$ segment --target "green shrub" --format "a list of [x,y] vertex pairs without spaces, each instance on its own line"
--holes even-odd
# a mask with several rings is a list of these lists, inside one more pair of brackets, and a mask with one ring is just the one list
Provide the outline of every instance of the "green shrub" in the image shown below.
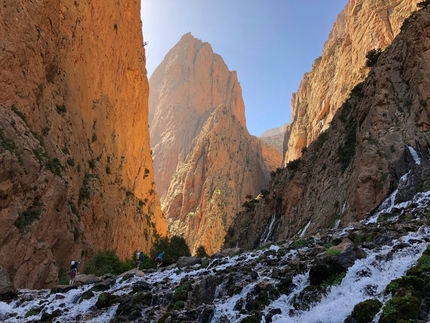
[[208,257],[209,256],[206,251],[204,246],[200,245],[197,249],[196,252],[196,256],[200,258]]
[[423,270],[427,270],[430,269],[430,256],[426,255],[422,255],[418,260],[418,264],[419,268]]
[[40,315],[39,314],[43,308],[44,307],[38,307],[36,308],[32,308],[25,314],[25,318],[36,315]]
[[61,173],[64,168],[58,158],[54,158],[52,159],[48,159],[45,163],[46,167],[54,174],[58,176],[61,176]]
[[160,252],[164,252],[163,265],[170,265],[177,262],[178,258],[182,256],[191,256],[190,250],[184,238],[179,236],[172,236],[171,238],[165,237],[156,236],[156,239],[150,251],[150,255],[151,259],[155,258]]
[[414,320],[418,319],[419,315],[419,310],[420,302],[418,298],[411,296],[406,296],[402,297],[396,297],[391,299],[385,304],[381,318],[379,322],[382,323],[386,323],[397,322],[402,319],[405,320]]
[[56,105],[56,109],[59,114],[64,113],[68,110],[66,108],[65,105]]
[[9,150],[12,154],[17,148],[17,147],[15,143],[12,139],[5,137],[2,130],[0,128],[0,144],[5,150]]
[[152,299],[152,293],[143,293],[142,291],[138,291],[133,297],[133,305],[140,304],[147,306],[150,306]]
[[341,272],[341,273],[331,276],[321,284],[326,287],[336,285],[340,285],[342,281],[346,275],[346,273],[345,272]]
[[383,51],[379,48],[377,49],[373,49],[369,51],[366,55],[366,66],[368,67],[372,67],[376,64],[379,57],[382,52]]
[[186,283],[180,286],[175,289],[173,297],[173,301],[186,301],[188,297],[188,293],[191,289],[191,284],[188,282],[186,282]]
[[201,268],[207,268],[209,266],[210,262],[208,259],[205,259],[202,261]]
[[134,260],[130,259],[123,261],[119,259],[114,250],[109,250],[105,251],[100,251],[95,254],[85,265],[83,269],[83,274],[93,274],[97,276],[101,276],[108,273],[116,275],[120,274],[129,270],[135,268],[135,264]]
[[297,160],[290,161],[286,166],[286,168],[290,170],[295,171],[298,169],[299,169],[301,161],[299,160],[301,159],[295,159]]
[[417,2],[417,7],[421,9],[426,8],[429,4],[430,6],[430,0],[426,0],[422,1],[418,3]]
[[350,96],[351,98],[356,97],[360,98],[364,97],[363,88],[364,84],[364,80],[363,82],[357,84],[351,91]]
[[21,213],[20,213],[19,217],[15,220],[14,225],[22,232],[30,225],[39,218],[41,213],[41,209],[39,208],[44,204],[37,198],[35,198],[31,207]]
[[330,257],[334,257],[338,255],[341,251],[339,249],[332,247],[330,247],[326,252],[326,254]]
[[115,303],[119,302],[119,297],[111,294],[104,292],[100,294],[97,301],[95,305],[99,309],[105,308],[110,306],[114,304]]
[[295,249],[303,247],[306,243],[306,240],[302,239],[298,240],[297,240],[291,243],[289,247],[291,249]]
[[89,200],[90,196],[90,191],[89,187],[84,185],[80,189],[78,199],[78,205],[80,206],[83,201],[85,200]]
[[90,169],[94,169],[96,166],[96,160],[94,159],[90,159],[92,160],[88,160],[88,164]]
[[379,300],[375,299],[371,299],[362,302],[355,305],[353,311],[351,315],[357,322],[358,323],[364,323],[371,322],[382,306],[382,304]]

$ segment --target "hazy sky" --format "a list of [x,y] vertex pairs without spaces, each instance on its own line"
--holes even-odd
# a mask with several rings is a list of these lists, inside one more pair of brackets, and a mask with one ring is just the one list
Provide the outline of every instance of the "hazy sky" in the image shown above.
[[180,39],[186,32],[191,32],[193,36],[211,45],[214,52],[222,56],[229,69],[237,71],[239,81],[242,88],[248,132],[259,137],[267,129],[279,127],[291,121],[291,94],[296,92],[305,72],[310,71],[314,60],[322,54],[322,49],[336,17],[347,4],[347,0],[142,0],[142,16],[147,62],[148,78],[161,62],[166,54]]

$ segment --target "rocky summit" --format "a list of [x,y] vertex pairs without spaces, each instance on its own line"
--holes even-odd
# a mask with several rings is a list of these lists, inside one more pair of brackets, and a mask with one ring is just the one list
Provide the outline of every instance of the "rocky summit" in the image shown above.
[[240,209],[246,195],[255,196],[270,180],[270,171],[282,164],[282,154],[273,147],[250,135],[246,128],[241,88],[235,72],[229,71],[222,58],[213,52],[210,45],[194,38],[189,32],[172,48],[150,78],[150,124],[151,144],[154,161],[155,180],[157,184],[157,189],[162,201],[162,208],[169,222],[169,231],[171,235],[183,235],[190,247],[192,254],[200,246],[204,246],[207,252],[212,254],[220,250],[224,242],[225,233],[235,215]]
[[153,177],[148,128],[148,97],[149,93],[140,18],[140,2],[131,0],[106,2],[101,0],[84,1],[58,0],[37,1],[15,0],[2,2],[0,9],[0,147],[0,265],[7,269],[16,288],[46,288],[56,284],[59,272],[70,264],[70,259],[88,259],[97,250],[115,249],[120,257],[130,257],[135,249],[149,250],[155,234],[167,235],[167,223],[162,215]]

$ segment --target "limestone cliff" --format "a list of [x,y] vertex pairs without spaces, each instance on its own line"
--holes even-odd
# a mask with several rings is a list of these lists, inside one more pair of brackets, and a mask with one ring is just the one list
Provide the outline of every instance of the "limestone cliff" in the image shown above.
[[225,231],[247,195],[255,195],[268,183],[270,171],[281,165],[282,154],[250,135],[246,129],[243,100],[236,72],[229,71],[222,58],[213,52],[211,46],[195,38],[188,32],[169,52],[150,78],[150,125],[151,143],[154,161],[154,169],[158,192],[162,199],[163,210],[168,218],[170,233],[174,235],[183,234],[193,253],[202,244],[210,254],[218,251],[222,245]]
[[[267,194],[254,200],[254,210],[245,210],[237,216],[229,232],[228,240],[233,244],[239,243],[241,247],[250,248],[272,241],[278,241],[294,236],[304,236],[314,234],[323,229],[347,225],[377,211],[378,206],[385,200],[390,204],[395,197],[397,203],[410,199],[414,194],[430,190],[430,159],[428,155],[430,144],[430,24],[430,13],[428,8],[415,13],[404,22],[401,32],[379,57],[365,81],[355,86],[332,120],[330,127],[309,146],[300,158],[287,164],[286,168],[272,173],[272,180],[267,189]],[[408,189],[397,192],[398,181],[407,181]],[[387,198],[395,192],[392,198]]]
[[49,287],[56,283],[59,271],[64,271],[72,259],[85,259],[96,250],[115,249],[120,257],[129,257],[135,249],[149,250],[154,233],[167,234],[167,221],[162,217],[159,199],[155,192],[150,151],[148,127],[148,89],[140,16],[140,2],[132,0],[109,2],[99,0],[85,1],[59,0],[37,1],[18,0],[4,1],[0,9],[0,125],[0,264],[9,271],[17,288]]
[[297,92],[293,94],[291,102],[292,110],[291,129],[286,133],[284,141],[284,164],[301,156],[303,148],[309,146],[318,136],[321,132],[327,129],[336,111],[348,96],[353,87],[364,79],[369,69],[365,67],[366,55],[371,49],[384,48],[390,44],[399,31],[403,21],[407,17],[416,9],[417,0],[390,0],[384,1],[362,0],[350,0],[344,10],[339,14],[322,51],[322,55],[316,59],[310,72],[305,74]]

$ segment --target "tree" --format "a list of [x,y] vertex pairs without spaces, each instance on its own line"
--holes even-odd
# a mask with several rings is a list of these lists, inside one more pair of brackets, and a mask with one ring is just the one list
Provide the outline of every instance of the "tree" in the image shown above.
[[369,51],[366,55],[366,66],[369,67],[373,67],[376,63],[379,57],[382,52],[381,48],[377,48],[379,49],[373,49]]
[[98,251],[85,265],[83,271],[84,274],[93,274],[97,276],[101,276],[108,273],[116,275],[120,274],[131,269],[135,267],[135,262],[131,259],[127,259],[122,262],[116,254],[114,250],[108,250],[106,251]]
[[155,241],[151,249],[150,253],[151,259],[155,258],[160,253],[164,251],[163,264],[168,265],[176,263],[180,256],[191,256],[190,250],[184,238],[179,236],[174,236],[170,238],[157,236]]
[[428,8],[426,7],[430,4],[430,0],[427,0],[417,3],[417,7],[421,9]]
[[208,257],[209,256],[206,251],[204,246],[200,245],[197,249],[196,252],[196,256],[200,258]]

